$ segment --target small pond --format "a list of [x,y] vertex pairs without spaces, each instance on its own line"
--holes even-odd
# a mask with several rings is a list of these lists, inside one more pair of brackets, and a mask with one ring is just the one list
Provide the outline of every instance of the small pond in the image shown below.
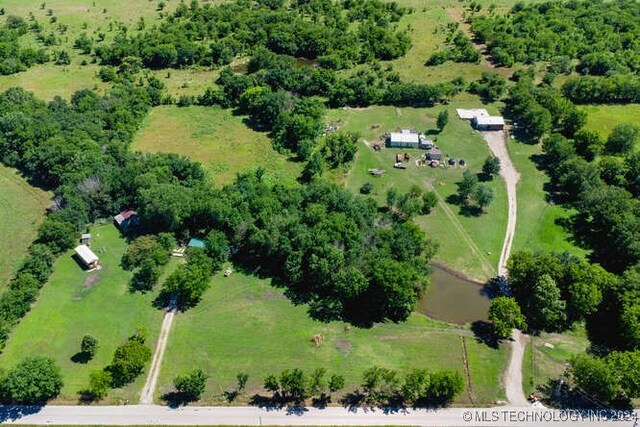
[[479,320],[486,320],[490,304],[490,300],[482,284],[461,278],[436,265],[431,265],[433,271],[430,277],[431,282],[427,291],[418,303],[417,312],[424,314],[433,319],[458,324],[464,324]]

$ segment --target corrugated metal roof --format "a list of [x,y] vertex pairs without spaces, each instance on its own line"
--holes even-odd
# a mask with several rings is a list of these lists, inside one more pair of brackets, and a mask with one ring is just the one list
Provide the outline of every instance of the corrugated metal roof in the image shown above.
[[390,135],[390,141],[392,142],[411,143],[416,143],[416,145],[419,141],[419,135],[416,133],[410,133],[400,132],[402,133],[395,132],[391,132]]
[[503,125],[505,124],[504,119],[503,117],[499,116],[479,116],[475,118],[477,125]]
[[75,250],[76,254],[88,265],[98,261],[99,259],[95,253],[93,253],[89,247],[85,245],[80,245],[75,248]]

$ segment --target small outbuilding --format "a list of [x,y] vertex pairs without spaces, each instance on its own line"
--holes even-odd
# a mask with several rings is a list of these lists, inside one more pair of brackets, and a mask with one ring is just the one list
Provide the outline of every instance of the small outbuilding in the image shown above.
[[90,246],[91,233],[85,233],[81,235],[80,243],[84,245]]
[[77,256],[88,269],[96,269],[99,265],[99,259],[97,255],[86,245],[82,244],[75,248],[75,252]]
[[499,116],[478,116],[474,118],[473,117],[472,122],[473,126],[478,130],[493,131],[499,131],[504,129],[505,122],[503,117]]
[[191,238],[189,242],[188,243],[188,247],[193,247],[203,249],[207,248],[206,247],[206,243],[204,240],[197,238]]
[[118,226],[123,229],[140,224],[139,223],[139,217],[137,211],[129,209],[121,212],[118,215],[114,216],[114,220]]
[[438,148],[432,147],[434,148],[429,149],[426,154],[426,158],[429,160],[436,160],[440,161],[442,158],[442,153]]

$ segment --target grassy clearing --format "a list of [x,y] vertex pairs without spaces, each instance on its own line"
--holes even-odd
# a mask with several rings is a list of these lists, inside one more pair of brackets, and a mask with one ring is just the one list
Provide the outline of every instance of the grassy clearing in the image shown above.
[[595,105],[583,107],[588,114],[586,128],[592,130],[596,131],[606,138],[615,126],[622,123],[637,123],[640,116],[640,104],[629,104],[625,105]]
[[557,222],[570,216],[571,212],[559,205],[553,205],[547,202],[544,186],[548,181],[548,177],[536,165],[534,158],[542,154],[541,144],[533,145],[526,144],[511,140],[508,144],[509,155],[516,169],[521,175],[517,188],[518,207],[516,231],[513,246],[513,252],[520,250],[566,251],[579,256],[585,256],[588,252],[573,244],[571,234]]
[[[210,374],[202,404],[225,404],[222,393],[235,387],[237,372],[249,373],[247,393],[234,403],[246,403],[248,396],[262,392],[262,381],[267,374],[298,367],[309,371],[318,367],[326,367],[330,373],[340,373],[346,376],[346,391],[351,391],[357,387],[363,371],[369,367],[379,365],[404,371],[416,367],[433,370],[447,368],[463,371],[462,346],[460,336],[469,332],[434,322],[421,315],[413,315],[407,322],[400,324],[379,324],[370,329],[346,328],[345,324],[335,322],[327,324],[310,320],[304,306],[295,306],[283,296],[283,292],[270,286],[269,281],[235,271],[230,277],[226,278],[219,274],[214,277],[212,286],[199,305],[176,318],[161,370],[157,397],[170,390],[172,378],[191,369],[201,368]],[[494,374],[502,369],[506,362],[507,351],[489,349],[468,339],[471,375],[478,402],[488,403],[501,393],[498,376]],[[313,344],[312,338],[318,334],[324,339],[318,347]],[[456,404],[469,404],[467,395],[461,395]]]
[[93,65],[81,66],[77,64],[73,64],[63,67],[48,63],[50,64],[37,65],[23,72],[7,76],[0,76],[0,91],[4,91],[9,88],[18,86],[32,92],[38,97],[47,101],[51,100],[56,96],[60,96],[68,100],[74,92],[84,89],[94,89],[103,90],[107,87],[95,76],[99,69],[98,65]]
[[[482,280],[491,277],[497,264],[506,226],[507,212],[506,189],[501,178],[487,183],[495,190],[496,198],[483,215],[477,217],[461,215],[459,206],[445,203],[453,214],[449,217],[441,207],[437,207],[430,215],[417,217],[417,222],[428,231],[429,236],[441,244],[435,260],[464,273],[470,277]],[[431,136],[444,153],[456,159],[463,158],[472,171],[479,171],[484,160],[490,153],[486,144],[478,133],[472,130],[468,122],[459,120],[455,115],[455,107],[479,106],[479,100],[458,100],[449,106],[426,109],[375,107],[364,109],[332,110],[329,114],[329,121],[335,122],[343,129],[358,132],[366,143],[381,142],[383,133],[403,127],[413,128],[423,131],[435,128],[437,114],[445,107],[449,110],[449,123],[442,134]],[[365,182],[373,183],[375,189],[372,196],[384,204],[386,191],[393,187],[406,192],[413,184],[425,189],[432,185],[444,201],[457,191],[456,183],[460,180],[464,169],[460,166],[434,169],[424,166],[415,166],[415,160],[424,152],[420,150],[396,149],[383,148],[381,152],[375,152],[363,142],[351,171],[344,179],[346,187],[356,193]],[[394,169],[395,155],[407,151],[412,157],[406,170]],[[387,170],[382,178],[372,177],[368,171],[371,167]],[[470,247],[469,238],[476,250]],[[455,224],[460,224],[460,231]]]
[[182,108],[166,106],[154,108],[144,121],[142,128],[135,138],[133,149],[145,152],[171,152],[186,156],[193,160],[201,162],[216,184],[224,184],[232,182],[237,173],[260,167],[266,168],[268,176],[277,181],[293,182],[300,172],[301,166],[274,151],[266,134],[253,131],[243,123],[243,117],[234,116],[232,111],[213,107],[199,107],[195,106]]
[[527,346],[525,351],[523,367],[523,388],[526,395],[534,391],[538,386],[546,384],[549,379],[553,379],[561,377],[565,370],[568,360],[575,354],[584,353],[589,346],[589,342],[583,327],[576,327],[575,330],[570,331],[560,334],[554,334],[544,333],[539,336],[532,336],[530,342]]
[[[41,291],[39,299],[31,311],[15,329],[0,360],[1,367],[10,368],[26,356],[39,355],[52,357],[61,368],[65,385],[56,403],[73,403],[77,401],[77,392],[87,385],[89,372],[95,369],[101,369],[109,363],[116,347],[120,344],[140,326],[148,328],[150,332],[148,343],[151,347],[155,346],[163,312],[152,307],[153,295],[130,294],[127,285],[132,274],[121,269],[120,260],[127,244],[113,225],[92,228],[92,246],[100,258],[103,267],[99,272],[87,273],[71,258],[72,252],[66,253],[56,261],[54,273]],[[78,352],[82,336],[88,333],[99,339],[100,346],[94,359],[86,364],[74,363],[70,358]],[[122,389],[114,390],[107,399],[108,403],[136,402],[145,379],[143,374],[132,384]]]
[[0,165],[0,236],[5,236],[0,241],[0,254],[0,291],[4,288],[22,259],[28,247],[37,235],[37,230],[44,218],[45,209],[51,199],[51,194],[31,186],[13,169]]

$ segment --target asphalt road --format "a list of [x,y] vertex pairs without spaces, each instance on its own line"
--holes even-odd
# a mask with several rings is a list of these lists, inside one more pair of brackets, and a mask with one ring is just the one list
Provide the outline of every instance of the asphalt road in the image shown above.
[[155,405],[133,405],[129,406],[48,406],[41,408],[19,407],[0,407],[0,421],[11,424],[54,425],[58,424],[73,425],[91,424],[110,425],[284,425],[343,425],[347,426],[380,425],[461,426],[523,426],[638,426],[637,421],[640,411],[632,413],[592,412],[562,412],[530,407],[460,408],[429,410],[386,411],[379,409],[367,410],[361,409],[351,410],[340,407],[332,407],[323,409],[309,408],[296,408],[271,410],[254,407],[184,407],[176,409]]

